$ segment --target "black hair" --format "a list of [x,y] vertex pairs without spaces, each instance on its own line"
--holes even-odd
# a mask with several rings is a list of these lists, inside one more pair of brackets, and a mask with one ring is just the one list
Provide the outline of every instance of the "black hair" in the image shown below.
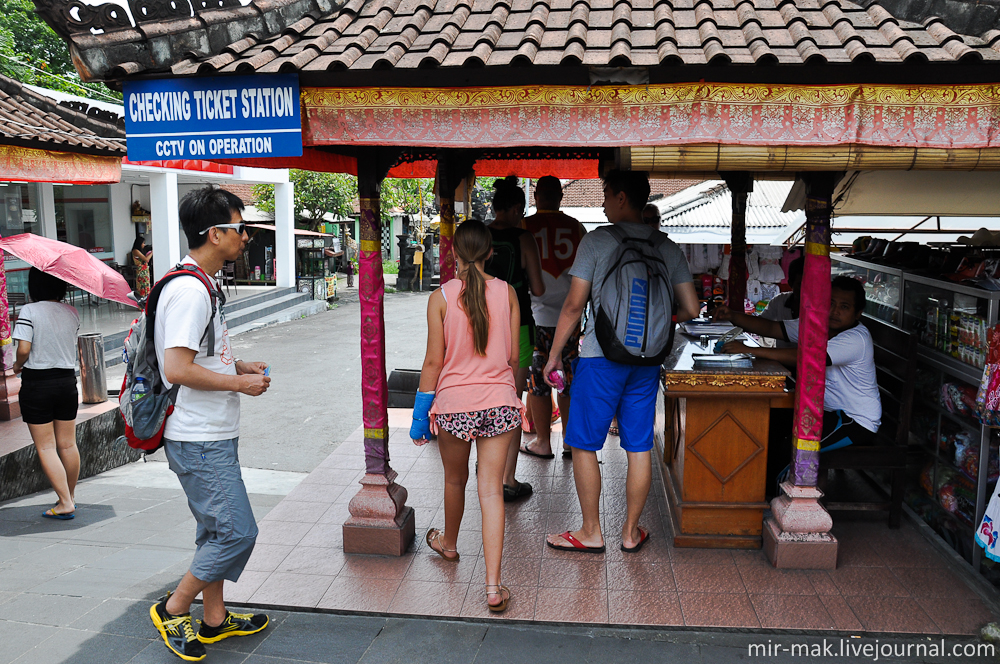
[[604,186],[611,189],[612,193],[616,194],[624,192],[630,208],[640,213],[648,201],[650,193],[648,174],[643,171],[627,171],[616,169],[606,172],[603,179]]
[[800,256],[791,262],[788,267],[787,281],[790,283],[795,280],[795,277],[802,278],[804,271],[804,257]]
[[50,301],[61,301],[66,295],[68,284],[64,281],[56,277],[46,273],[32,266],[29,271],[28,280],[28,289],[31,300],[35,302]]
[[523,209],[526,203],[524,191],[520,187],[516,176],[511,175],[505,178],[496,180],[493,185],[494,193],[492,201],[492,205],[494,212],[503,211],[510,209],[519,205]]
[[855,302],[855,311],[858,313],[865,311],[866,301],[866,294],[863,286],[860,281],[852,277],[846,276],[839,276],[834,278],[831,285],[831,289],[841,290],[841,291],[853,293]]
[[563,196],[562,187],[559,179],[554,176],[547,175],[538,179],[535,186],[535,193],[536,199],[541,198],[547,201],[561,201]]
[[179,205],[179,217],[181,226],[185,233],[190,249],[197,249],[208,241],[207,233],[201,232],[213,226],[231,223],[233,211],[243,211],[245,206],[241,199],[231,192],[212,186],[202,188],[191,191],[182,198]]
[[132,251],[141,250],[145,242],[145,240],[142,236],[138,236],[135,240],[132,247]]

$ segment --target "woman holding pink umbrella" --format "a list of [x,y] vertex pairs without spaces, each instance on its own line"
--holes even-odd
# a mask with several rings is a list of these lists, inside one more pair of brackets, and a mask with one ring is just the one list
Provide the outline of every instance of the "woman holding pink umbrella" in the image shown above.
[[75,437],[75,421],[77,414],[78,396],[75,372],[77,356],[76,340],[79,329],[79,316],[75,308],[62,302],[67,290],[66,282],[32,267],[29,273],[28,288],[32,302],[23,306],[11,336],[18,342],[13,371],[22,378],[19,399],[23,420],[27,425],[43,469],[58,497],[57,505],[43,513],[43,517],[62,520],[74,519],[75,513],[75,489],[79,474],[80,458]]

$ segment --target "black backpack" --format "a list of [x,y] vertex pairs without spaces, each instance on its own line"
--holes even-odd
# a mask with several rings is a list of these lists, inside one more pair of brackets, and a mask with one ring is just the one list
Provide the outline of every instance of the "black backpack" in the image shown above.
[[660,249],[668,237],[656,229],[646,238],[629,236],[623,228],[613,225],[600,228],[612,235],[619,242],[608,263],[609,269],[593,292],[596,336],[606,359],[628,365],[650,366],[662,364],[673,346],[674,328],[673,317],[676,312],[672,282]]

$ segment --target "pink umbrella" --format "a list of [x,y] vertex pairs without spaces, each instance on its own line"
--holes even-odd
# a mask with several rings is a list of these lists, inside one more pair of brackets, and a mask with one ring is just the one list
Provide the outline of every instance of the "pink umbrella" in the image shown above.
[[0,239],[0,248],[8,252],[44,272],[60,278],[70,284],[100,297],[136,307],[137,303],[128,296],[132,290],[123,276],[82,248],[56,240],[29,233],[25,233]]

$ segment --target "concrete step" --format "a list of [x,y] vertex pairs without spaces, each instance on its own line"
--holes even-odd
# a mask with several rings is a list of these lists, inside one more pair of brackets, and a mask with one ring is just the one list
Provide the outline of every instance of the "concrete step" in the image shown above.
[[265,300],[237,310],[232,312],[227,306],[226,313],[227,324],[231,330],[256,319],[268,316],[282,310],[312,299],[309,294],[296,292],[292,289],[288,289],[288,292],[276,298]]
[[[304,317],[327,309],[326,301],[313,301],[308,294],[296,292],[294,288],[283,288],[242,299],[233,303],[236,307],[226,304],[227,325],[232,336],[259,327]],[[128,330],[105,337],[105,361],[107,368],[122,363],[122,353],[124,339]]]

